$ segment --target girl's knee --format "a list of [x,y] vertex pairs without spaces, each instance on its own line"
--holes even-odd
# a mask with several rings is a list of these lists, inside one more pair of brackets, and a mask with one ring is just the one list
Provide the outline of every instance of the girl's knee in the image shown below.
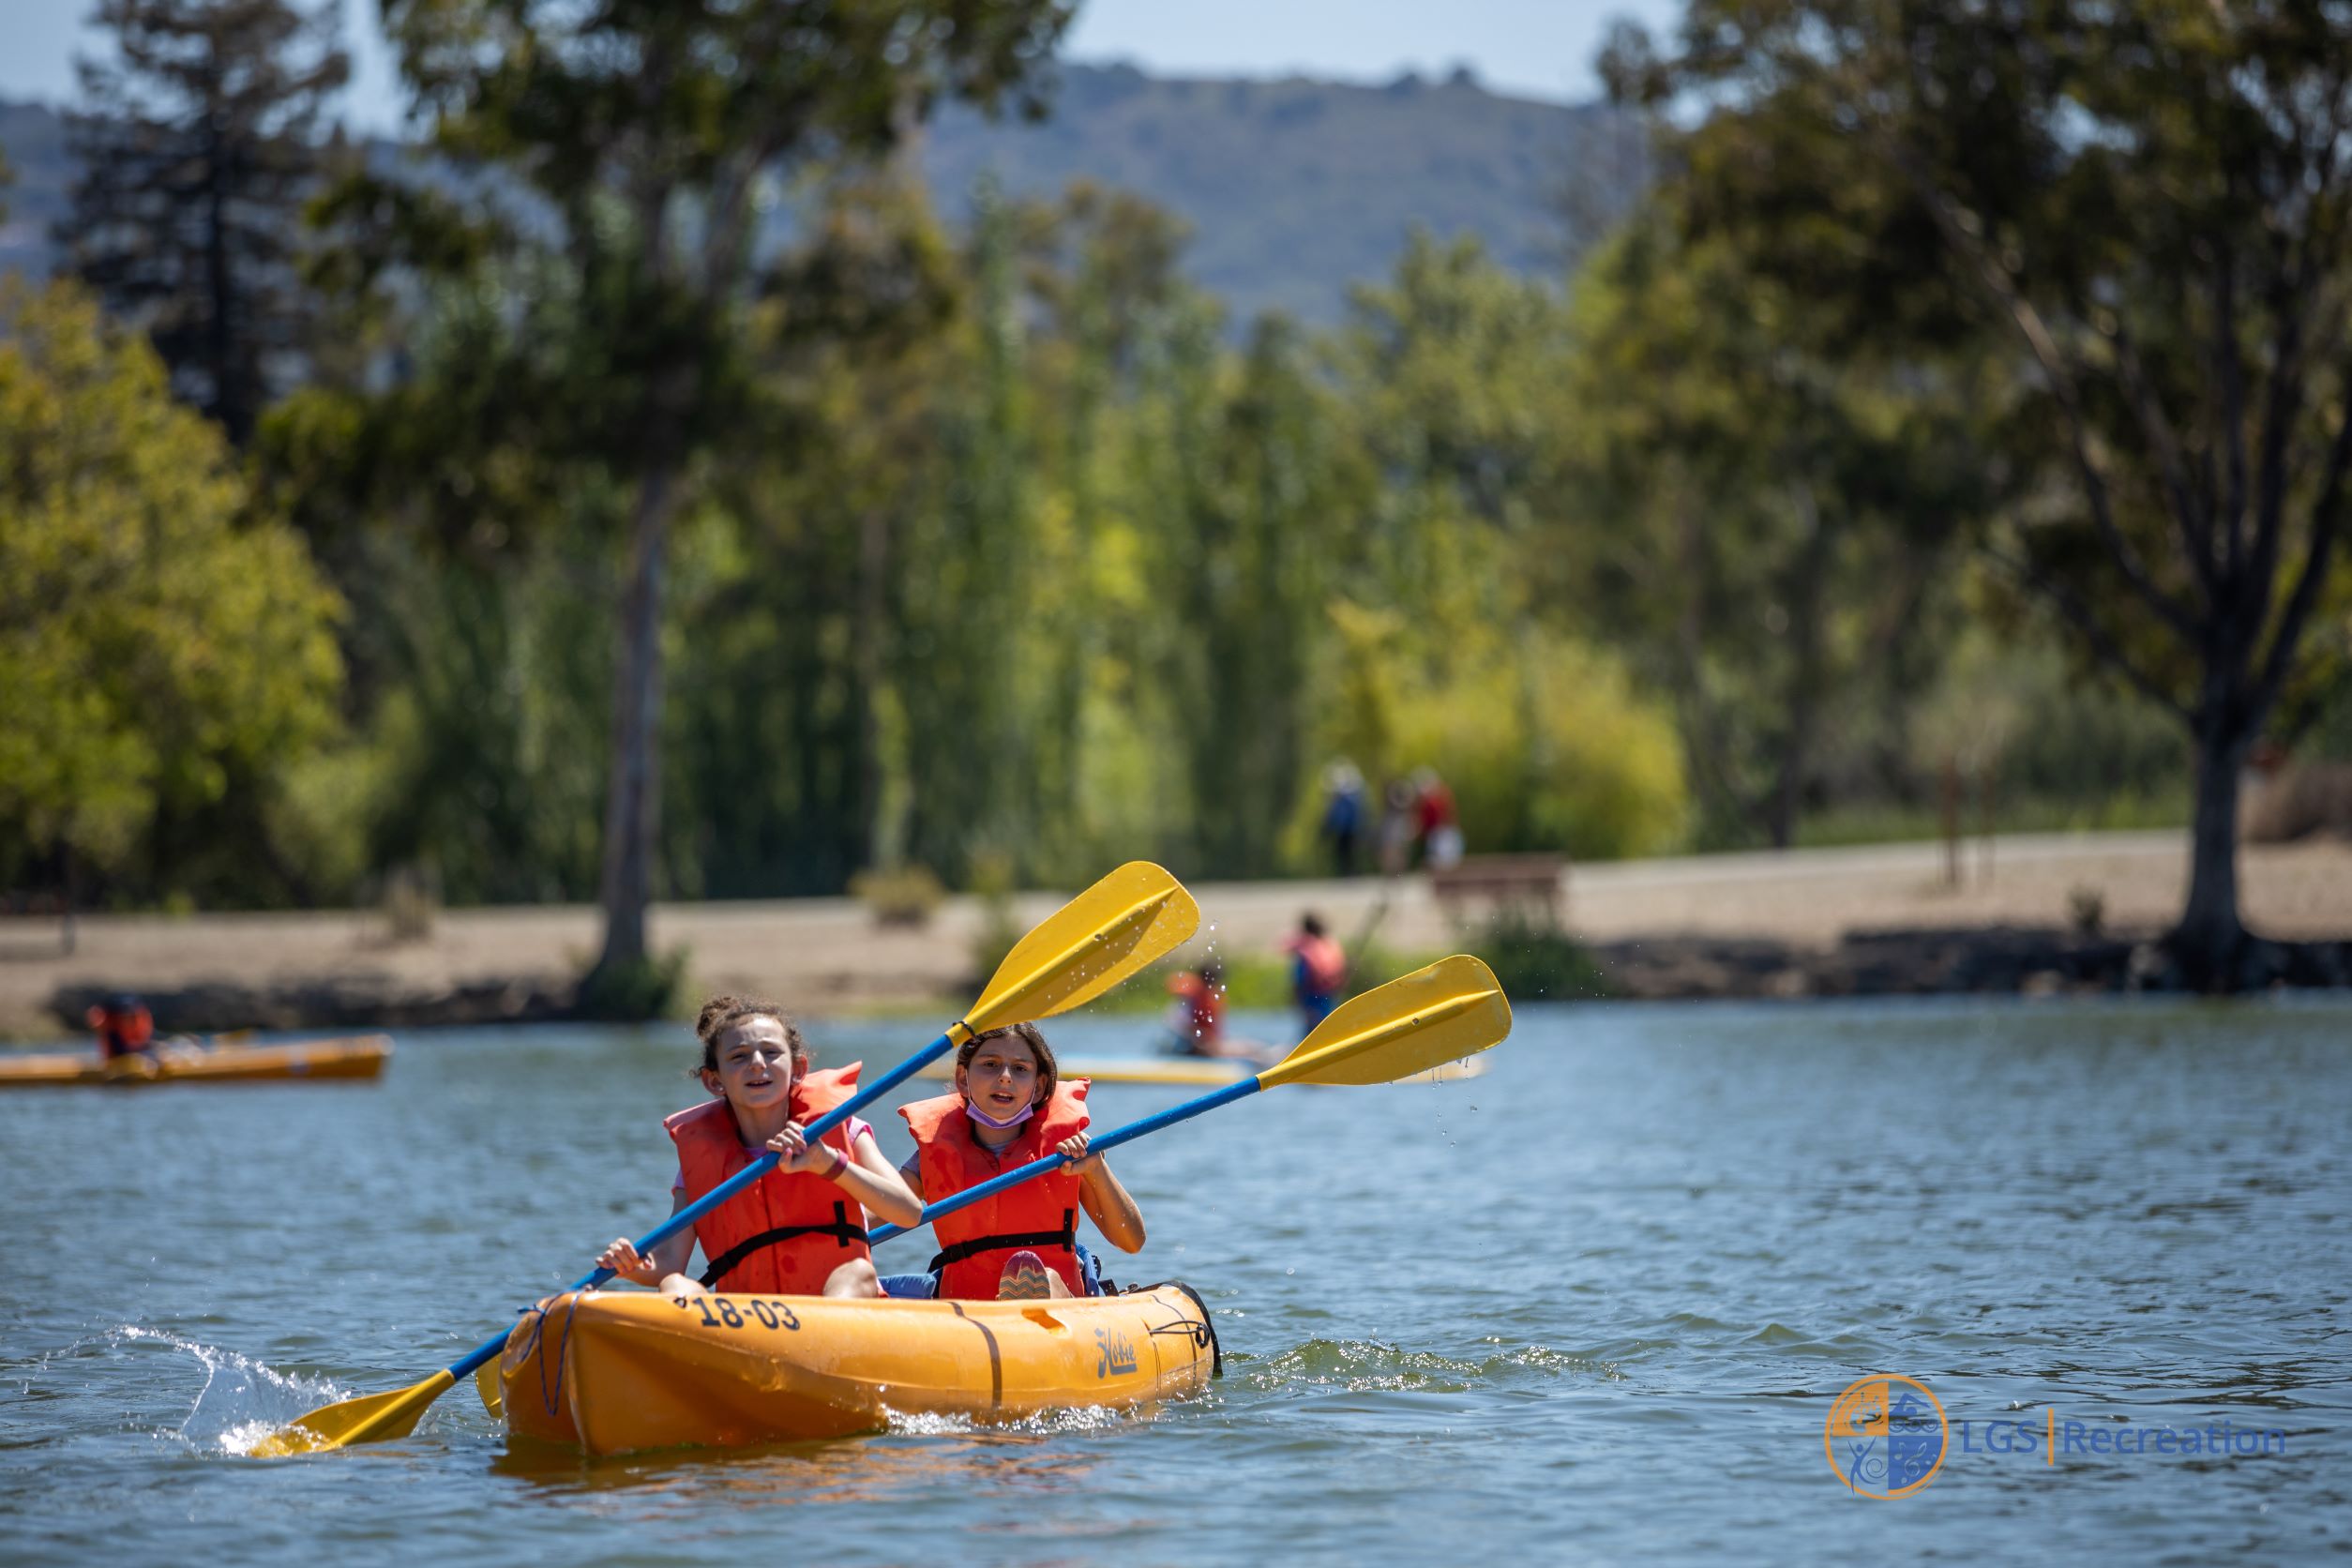
[[858,1259],[840,1265],[827,1278],[822,1289],[823,1296],[837,1298],[869,1298],[882,1295],[878,1274],[869,1259]]

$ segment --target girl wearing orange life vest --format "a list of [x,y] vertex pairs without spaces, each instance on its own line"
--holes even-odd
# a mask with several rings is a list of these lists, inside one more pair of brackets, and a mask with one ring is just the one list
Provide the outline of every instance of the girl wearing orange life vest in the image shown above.
[[[716,1098],[669,1117],[663,1125],[678,1147],[680,1168],[673,1189],[673,1213],[700,1198],[771,1149],[781,1156],[774,1170],[644,1256],[626,1238],[616,1240],[596,1260],[618,1276],[673,1294],[718,1291],[872,1297],[881,1293],[865,1238],[867,1212],[906,1227],[920,1222],[921,1202],[879,1151],[869,1125],[853,1116],[815,1143],[805,1138],[804,1125],[852,1097],[859,1065],[814,1073],[796,1027],[774,1005],[728,996],[705,1003],[697,1025],[704,1050],[698,1077]],[[683,1273],[698,1241],[709,1266],[698,1281]]]
[[1131,1254],[1144,1245],[1144,1226],[1138,1207],[1101,1156],[1087,1155],[1086,1081],[1060,1082],[1051,1050],[1034,1025],[1024,1023],[975,1035],[957,1050],[954,1093],[901,1107],[918,1148],[900,1172],[927,1202],[942,1199],[1051,1153],[1063,1156],[1064,1167],[932,1222],[942,1250],[926,1274],[894,1276],[884,1283],[886,1293],[948,1299],[1028,1299],[1101,1293],[1099,1272],[1076,1238],[1076,1214],[1082,1208],[1112,1244]]

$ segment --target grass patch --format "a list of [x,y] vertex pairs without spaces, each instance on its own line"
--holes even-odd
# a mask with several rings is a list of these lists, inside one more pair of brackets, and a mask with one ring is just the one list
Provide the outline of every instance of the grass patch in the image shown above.
[[[2124,792],[2090,802],[2022,798],[1999,803],[1994,829],[1999,834],[2132,831],[2185,827],[2191,819],[2191,802],[2186,790],[2151,792]],[[1798,823],[1797,847],[1826,848],[1876,844],[1935,841],[1941,837],[1942,824],[1937,807],[1881,804],[1842,807],[1806,816]],[[1974,838],[1982,825],[1971,800],[1963,813],[1963,835]]]

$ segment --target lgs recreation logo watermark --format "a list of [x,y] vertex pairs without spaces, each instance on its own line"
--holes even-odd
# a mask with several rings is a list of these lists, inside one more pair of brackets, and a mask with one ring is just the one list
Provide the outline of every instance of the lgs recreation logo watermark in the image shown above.
[[1950,1437],[1949,1423],[1939,1400],[1924,1385],[1906,1377],[1888,1375],[1863,1379],[1851,1384],[1835,1398],[1824,1428],[1824,1443],[1832,1468],[1856,1494],[1882,1499],[1905,1497],[1924,1487],[1940,1469]]
[[1916,1493],[1932,1482],[1952,1454],[1986,1455],[2008,1460],[2026,1458],[2054,1469],[2067,1458],[2157,1458],[2285,1455],[2286,1433],[2276,1429],[2242,1428],[2225,1421],[2194,1428],[2061,1417],[2052,1406],[2036,1416],[1953,1420],[1935,1394],[1919,1380],[1890,1373],[1859,1379],[1835,1396],[1824,1424],[1823,1443],[1831,1470],[1857,1496],[1891,1500]]

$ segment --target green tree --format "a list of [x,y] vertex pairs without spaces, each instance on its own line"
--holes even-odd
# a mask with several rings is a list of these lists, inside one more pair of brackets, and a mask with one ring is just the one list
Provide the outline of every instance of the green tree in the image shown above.
[[1670,181],[1591,263],[1579,285],[1574,409],[1562,436],[1579,505],[1560,553],[1576,582],[1558,584],[1592,625],[1642,654],[1650,674],[1676,698],[1687,754],[1719,842],[1761,837],[1787,848],[1836,746],[1874,735],[1891,754],[1903,749],[1903,724],[1870,725],[1870,715],[1899,709],[1932,678],[1936,627],[1953,619],[1955,543],[1988,503],[1972,455],[1966,368],[1876,357],[1835,339],[1802,293],[1746,268],[1733,247],[1691,235],[1675,221],[1684,194]]
[[575,370],[567,434],[581,454],[603,462],[630,496],[599,895],[607,925],[598,968],[620,971],[642,964],[657,833],[663,662],[660,633],[671,521],[690,496],[697,462],[741,427],[743,319],[754,280],[755,227],[778,180],[815,158],[852,161],[886,152],[943,97],[990,103],[1025,92],[1068,18],[1059,0],[902,0],[875,6],[657,6],[549,0],[390,0],[386,25],[445,151],[503,164],[549,204],[562,227],[563,252],[579,273],[586,353]]
[[71,270],[99,292],[109,307],[143,325],[172,371],[174,388],[245,444],[264,405],[287,381],[286,366],[305,349],[307,305],[294,264],[301,206],[314,191],[328,154],[316,134],[323,103],[348,80],[348,62],[334,41],[338,12],[330,6],[309,15],[283,0],[100,0],[93,20],[113,33],[119,60],[85,57],[78,63],[87,108],[68,117],[68,144],[80,166],[69,216],[57,231]]
[[[84,293],[63,280],[38,292],[15,281],[0,286],[0,688],[8,694],[0,736],[0,876],[61,852],[101,873],[169,885],[187,869],[168,842],[173,822],[224,824],[207,812],[273,790],[279,771],[333,735],[340,671],[332,628],[339,605],[317,576],[299,536],[279,520],[250,517],[245,484],[218,430],[170,399],[164,369],[146,343],[108,324]],[[228,824],[246,829],[231,852],[271,852],[249,810]],[[233,890],[251,897],[265,890],[249,870]]]
[[2320,6],[1934,4],[1902,0],[1695,0],[1670,56],[1624,35],[1606,66],[1621,97],[1712,105],[1683,148],[1696,215],[1816,298],[1844,305],[1851,332],[1922,343],[1986,337],[2025,366],[2017,403],[1988,453],[2020,471],[1990,548],[2101,659],[2185,726],[2197,754],[2191,888],[2170,945],[2194,984],[2228,988],[2252,977],[2237,894],[2236,810],[2241,767],[2303,659],[2304,635],[2336,563],[2352,437],[2352,341],[2344,313],[2352,199],[2352,21]]

